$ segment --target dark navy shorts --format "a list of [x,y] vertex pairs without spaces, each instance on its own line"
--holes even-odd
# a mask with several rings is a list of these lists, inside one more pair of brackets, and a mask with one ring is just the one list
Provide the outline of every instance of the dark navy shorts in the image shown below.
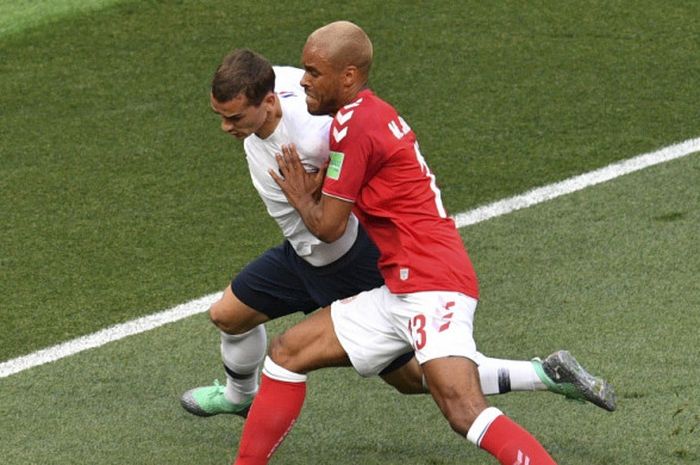
[[[299,312],[309,313],[329,305],[334,301],[356,295],[361,292],[382,286],[384,282],[378,270],[379,251],[361,226],[358,230],[358,237],[351,249],[339,259],[326,266],[314,267],[297,255],[291,244],[287,241],[280,245],[269,250],[246,266],[232,281],[231,286],[234,295],[245,304],[273,319]],[[409,352],[396,359],[379,374],[386,374],[404,365],[413,357],[413,352]]]
[[319,308],[330,305],[333,301],[349,297],[385,284],[377,268],[379,252],[362,228],[358,228],[358,237],[351,249],[339,259],[329,265],[317,267],[311,265],[297,255],[291,244],[287,241],[280,245],[269,250],[246,266],[233,280],[231,286],[234,295],[247,305],[273,319],[297,312],[309,313]]

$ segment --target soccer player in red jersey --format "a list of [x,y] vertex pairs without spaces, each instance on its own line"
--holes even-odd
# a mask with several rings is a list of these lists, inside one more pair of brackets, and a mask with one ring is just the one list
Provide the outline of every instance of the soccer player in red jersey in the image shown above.
[[392,107],[365,87],[372,61],[372,44],[363,29],[344,20],[322,27],[310,35],[301,54],[305,72],[302,81],[309,113],[334,115],[330,135],[331,159],[326,171],[307,175],[292,145],[284,148],[278,157],[279,173],[270,172],[313,235],[331,243],[344,233],[350,212],[354,212],[380,251],[379,266],[385,285],[323,308],[273,341],[263,369],[261,386],[245,424],[235,465],[265,465],[299,416],[305,396],[307,372],[323,367],[352,365],[362,376],[376,375],[398,355],[411,348],[422,367],[429,391],[454,431],[496,457],[501,464],[551,465],[556,463],[534,437],[500,411],[488,405],[480,387],[472,325],[478,297],[478,281],[453,220],[446,215],[434,177],[421,154],[414,132]]

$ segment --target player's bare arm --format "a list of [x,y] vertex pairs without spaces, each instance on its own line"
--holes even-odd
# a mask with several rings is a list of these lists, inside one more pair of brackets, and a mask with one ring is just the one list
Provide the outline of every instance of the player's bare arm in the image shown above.
[[319,195],[325,175],[325,168],[315,173],[307,173],[300,160],[296,148],[292,145],[282,147],[282,153],[276,156],[279,167],[279,174],[270,169],[270,174],[280,187],[290,203],[299,213],[310,232],[325,242],[332,242],[341,237],[344,232],[353,206],[350,202],[323,195]]

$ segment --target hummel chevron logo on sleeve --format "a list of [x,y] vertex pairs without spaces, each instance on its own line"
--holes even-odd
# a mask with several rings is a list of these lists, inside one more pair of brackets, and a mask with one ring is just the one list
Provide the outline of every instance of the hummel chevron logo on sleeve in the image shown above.
[[337,127],[334,127],[332,133],[336,143],[338,143],[347,136],[348,128],[344,127],[350,120],[354,114],[354,110],[352,110],[361,104],[362,99],[358,100],[343,107],[346,112],[338,111],[335,116],[335,120],[337,123]]
[[341,126],[346,124],[352,117],[354,112],[354,110],[352,110],[344,114],[339,111],[338,112],[336,116],[336,119]]
[[362,98],[358,99],[358,100],[343,107],[345,109],[351,109],[355,108],[361,104],[363,100]]
[[354,114],[354,110],[347,111],[349,112],[344,113],[340,111],[337,112],[335,119],[338,124],[338,127],[334,127],[332,133],[337,144],[347,135],[348,129],[347,127],[341,127],[348,123]]
[[349,128],[345,127],[343,129],[339,131],[337,128],[333,128],[333,136],[336,142],[338,143],[347,135],[348,129]]

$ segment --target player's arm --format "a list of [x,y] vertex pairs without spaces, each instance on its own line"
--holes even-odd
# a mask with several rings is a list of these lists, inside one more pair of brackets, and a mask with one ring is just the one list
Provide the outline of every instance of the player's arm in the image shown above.
[[276,156],[279,167],[279,174],[270,169],[270,174],[280,187],[290,203],[299,213],[309,231],[324,242],[332,242],[340,238],[345,231],[350,213],[353,207],[353,203],[348,201],[320,194],[326,171],[325,167],[315,173],[307,173],[302,164],[294,145],[282,147],[282,153]]

